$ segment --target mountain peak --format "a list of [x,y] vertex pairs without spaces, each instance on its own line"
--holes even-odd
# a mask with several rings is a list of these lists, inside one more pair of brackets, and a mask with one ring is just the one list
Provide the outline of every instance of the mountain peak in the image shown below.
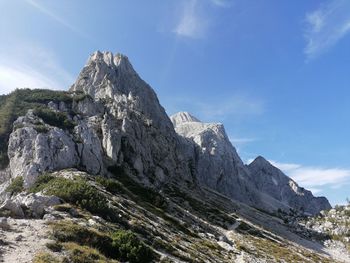
[[256,157],[253,162],[250,163],[249,166],[259,165],[260,166],[273,166],[270,162],[263,157],[259,155],[259,156]]
[[189,113],[187,112],[178,112],[170,117],[171,120],[175,128],[178,125],[185,123],[192,122],[201,122],[201,121]]
[[115,69],[117,68],[125,73],[126,72],[132,73],[134,74],[135,72],[127,56],[120,53],[113,54],[112,52],[108,51],[102,51],[104,52],[99,51],[95,51],[95,52],[91,54],[87,62],[86,66],[88,66],[94,63],[98,63],[99,64],[103,63],[107,65],[107,66]]

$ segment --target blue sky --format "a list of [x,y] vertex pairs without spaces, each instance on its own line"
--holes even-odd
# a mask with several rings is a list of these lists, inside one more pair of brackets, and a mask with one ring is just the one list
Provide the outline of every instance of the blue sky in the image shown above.
[[243,160],[247,162],[258,155],[264,156],[296,180],[300,185],[313,190],[314,194],[327,196],[332,204],[344,203],[346,197],[350,197],[350,122],[350,73],[350,0],[307,1],[301,0],[294,1],[266,0],[247,1],[241,0],[151,0],[145,1],[127,0],[78,1],[0,0],[0,94],[7,93],[17,87],[68,89],[85,63],[89,54],[96,50],[107,50],[124,53],[129,57],[137,71],[156,91],[162,104],[170,115],[178,111],[188,111],[203,121],[224,123],[228,134]]

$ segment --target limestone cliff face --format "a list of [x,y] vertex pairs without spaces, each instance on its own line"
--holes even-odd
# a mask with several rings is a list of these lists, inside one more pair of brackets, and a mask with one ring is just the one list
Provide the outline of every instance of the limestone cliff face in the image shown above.
[[325,197],[314,197],[311,192],[299,187],[295,182],[263,158],[259,157],[252,163],[248,166],[245,166],[229,140],[222,124],[214,123],[203,123],[193,116],[186,112],[181,112],[170,117],[178,134],[189,139],[196,146],[195,165],[197,172],[197,179],[200,184],[215,190],[232,198],[253,206],[272,211],[279,209],[287,210],[292,209],[300,210],[311,214],[315,214],[324,209],[329,209],[330,205]]
[[[80,96],[80,98],[69,103],[61,101],[50,101],[46,106],[52,114],[63,114],[71,126],[58,125],[54,122],[49,122],[32,111],[17,119],[14,124],[14,128],[9,140],[8,154],[10,161],[9,171],[12,177],[23,176],[26,188],[31,186],[39,175],[46,171],[54,171],[66,168],[77,168],[94,175],[107,175],[109,167],[119,167],[144,184],[159,187],[169,182],[173,182],[185,186],[210,188],[228,197],[250,205],[271,211],[278,209],[302,208],[309,213],[316,213],[321,209],[328,208],[327,200],[314,198],[310,192],[295,187],[287,176],[281,175],[265,163],[258,160],[247,167],[243,163],[228,138],[222,124],[210,123],[203,123],[188,113],[182,112],[169,118],[165,112],[152,88],[138,76],[126,56],[99,51],[92,54],[70,90],[70,96]],[[278,180],[278,185],[274,185],[275,176]],[[267,166],[272,173],[266,173]]]
[[189,139],[196,146],[195,157],[195,166],[197,173],[197,179],[200,184],[239,200],[248,201],[253,196],[247,192],[254,189],[248,189],[244,188],[244,181],[249,179],[249,175],[246,170],[243,163],[234,148],[229,141],[224,128],[222,124],[212,123],[205,123],[201,122],[196,118],[186,112],[181,112],[170,117],[178,134]]

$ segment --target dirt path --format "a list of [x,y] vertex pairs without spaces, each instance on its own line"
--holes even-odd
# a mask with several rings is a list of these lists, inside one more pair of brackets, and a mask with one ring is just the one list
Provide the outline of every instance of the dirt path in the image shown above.
[[48,228],[44,220],[39,220],[13,219],[8,219],[8,223],[10,228],[8,230],[0,229],[0,262],[13,263],[28,263],[32,262],[33,257],[38,251],[45,250],[45,244],[50,241],[48,238]]

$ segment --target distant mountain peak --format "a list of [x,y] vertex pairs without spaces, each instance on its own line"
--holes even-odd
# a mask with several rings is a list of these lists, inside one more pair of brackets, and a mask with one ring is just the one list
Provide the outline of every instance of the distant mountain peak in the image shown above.
[[179,125],[184,123],[195,122],[201,122],[201,121],[192,115],[188,112],[178,112],[170,117],[171,120],[174,126],[175,127]]
[[263,157],[259,155],[259,156],[256,157],[253,162],[250,163],[249,166],[259,165],[260,166],[273,166],[270,162]]

